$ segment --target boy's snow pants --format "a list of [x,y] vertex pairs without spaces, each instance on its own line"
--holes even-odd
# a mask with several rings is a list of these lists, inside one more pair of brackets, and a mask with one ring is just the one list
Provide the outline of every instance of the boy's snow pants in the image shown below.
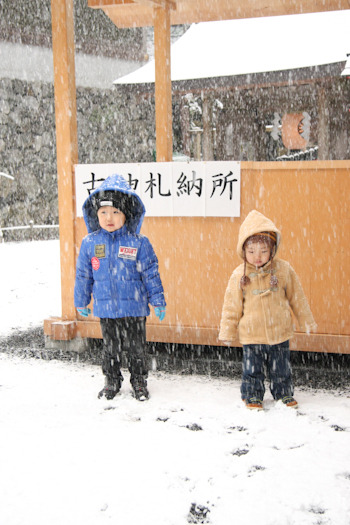
[[114,319],[106,318],[101,318],[100,322],[103,338],[102,370],[104,375],[114,379],[122,379],[121,369],[122,359],[122,352],[127,353],[128,363],[128,368],[130,372],[130,380],[132,384],[134,379],[147,378],[148,374],[148,370],[145,352],[146,338],[146,331],[145,329],[146,317],[126,317]]
[[265,377],[265,367],[267,372],[267,376],[270,382],[270,390],[274,399],[278,400],[286,396],[293,396],[294,391],[291,371],[290,358],[289,341],[284,342],[276,345],[252,344],[253,345],[243,345],[243,364],[241,394],[242,399],[249,399],[253,397],[263,400],[265,389],[264,383]]

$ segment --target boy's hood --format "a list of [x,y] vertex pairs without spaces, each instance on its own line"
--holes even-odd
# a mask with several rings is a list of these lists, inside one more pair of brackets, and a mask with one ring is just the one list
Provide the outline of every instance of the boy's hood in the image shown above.
[[238,240],[237,247],[237,252],[240,257],[244,260],[243,246],[245,241],[251,236],[255,234],[263,232],[270,231],[276,232],[277,236],[276,253],[281,241],[281,233],[272,221],[256,210],[252,210],[247,216],[240,227]]
[[99,193],[107,191],[113,191],[122,193],[129,196],[131,200],[132,208],[133,212],[131,218],[127,220],[127,229],[132,233],[139,233],[141,228],[146,211],[142,200],[130,186],[123,177],[117,174],[115,174],[110,176],[95,190],[88,196],[84,203],[82,208],[83,212],[83,216],[87,227],[88,233],[90,233],[100,229],[97,213],[93,205],[93,200]]

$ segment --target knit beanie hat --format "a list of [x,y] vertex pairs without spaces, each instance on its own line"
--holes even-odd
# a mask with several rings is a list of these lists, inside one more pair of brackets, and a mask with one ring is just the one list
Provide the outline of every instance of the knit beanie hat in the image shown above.
[[277,286],[278,282],[276,275],[274,275],[273,264],[273,258],[276,252],[277,236],[276,232],[272,231],[268,231],[264,232],[260,232],[251,236],[247,238],[243,245],[244,257],[244,272],[242,278],[241,276],[240,285],[242,290],[246,285],[250,283],[250,278],[246,274],[246,255],[245,251],[248,245],[254,243],[267,243],[271,249],[270,262],[271,260],[270,271],[270,286],[273,287]]
[[130,199],[128,195],[118,191],[106,190],[98,193],[93,197],[92,202],[94,208],[97,212],[101,207],[106,206],[111,206],[116,208],[121,211],[125,215],[127,220],[130,217],[131,207]]

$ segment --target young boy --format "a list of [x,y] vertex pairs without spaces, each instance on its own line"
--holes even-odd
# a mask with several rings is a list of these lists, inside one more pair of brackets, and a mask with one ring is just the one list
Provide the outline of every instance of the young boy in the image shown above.
[[290,361],[289,340],[293,333],[292,310],[299,324],[301,330],[307,332],[316,331],[317,327],[297,275],[289,263],[275,257],[281,240],[281,234],[272,221],[254,209],[248,215],[242,224],[239,233],[237,252],[244,262],[233,272],[228,284],[225,295],[220,328],[219,339],[230,345],[238,336],[243,348],[243,369],[241,391],[242,399],[248,409],[262,409],[265,390],[264,383],[264,366],[266,366],[270,382],[270,388],[273,398],[281,401],[287,406],[296,408],[298,404],[294,397]]
[[80,315],[87,317],[91,311],[88,307],[92,293],[94,301],[93,314],[99,318],[103,337],[102,371],[105,376],[105,386],[99,393],[98,398],[104,396],[108,399],[113,399],[120,390],[123,378],[120,368],[123,350],[127,353],[130,379],[136,399],[142,401],[149,398],[147,383],[148,370],[145,352],[145,328],[146,316],[150,315],[149,303],[154,307],[156,315],[162,321],[165,315],[166,305],[162,283],[158,271],[158,261],[151,244],[148,238],[139,234],[145,213],[144,205],[139,197],[120,175],[112,175],[105,180],[99,188],[92,192],[83,204],[83,215],[89,234],[83,239],[77,263],[74,296],[75,305]]

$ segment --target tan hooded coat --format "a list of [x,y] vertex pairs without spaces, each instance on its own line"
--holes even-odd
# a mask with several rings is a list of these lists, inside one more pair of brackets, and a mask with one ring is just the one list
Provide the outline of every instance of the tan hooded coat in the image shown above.
[[[287,262],[277,258],[273,258],[273,273],[277,276],[278,282],[277,286],[272,288],[270,284],[270,277],[271,261],[259,268],[246,263],[246,274],[250,279],[250,283],[246,285],[243,293],[240,286],[240,280],[244,272],[244,263],[236,268],[232,274],[226,290],[220,327],[219,340],[230,342],[239,338],[240,344],[264,344],[273,345],[281,343],[289,339],[293,334],[292,310],[299,324],[300,330],[305,332],[316,331],[317,327],[298,277],[291,265]],[[243,246],[248,237],[261,232],[270,231],[276,232],[277,236],[276,253],[280,244],[281,234],[272,221],[254,209],[247,216],[240,228],[237,249],[238,255],[244,260]]]

